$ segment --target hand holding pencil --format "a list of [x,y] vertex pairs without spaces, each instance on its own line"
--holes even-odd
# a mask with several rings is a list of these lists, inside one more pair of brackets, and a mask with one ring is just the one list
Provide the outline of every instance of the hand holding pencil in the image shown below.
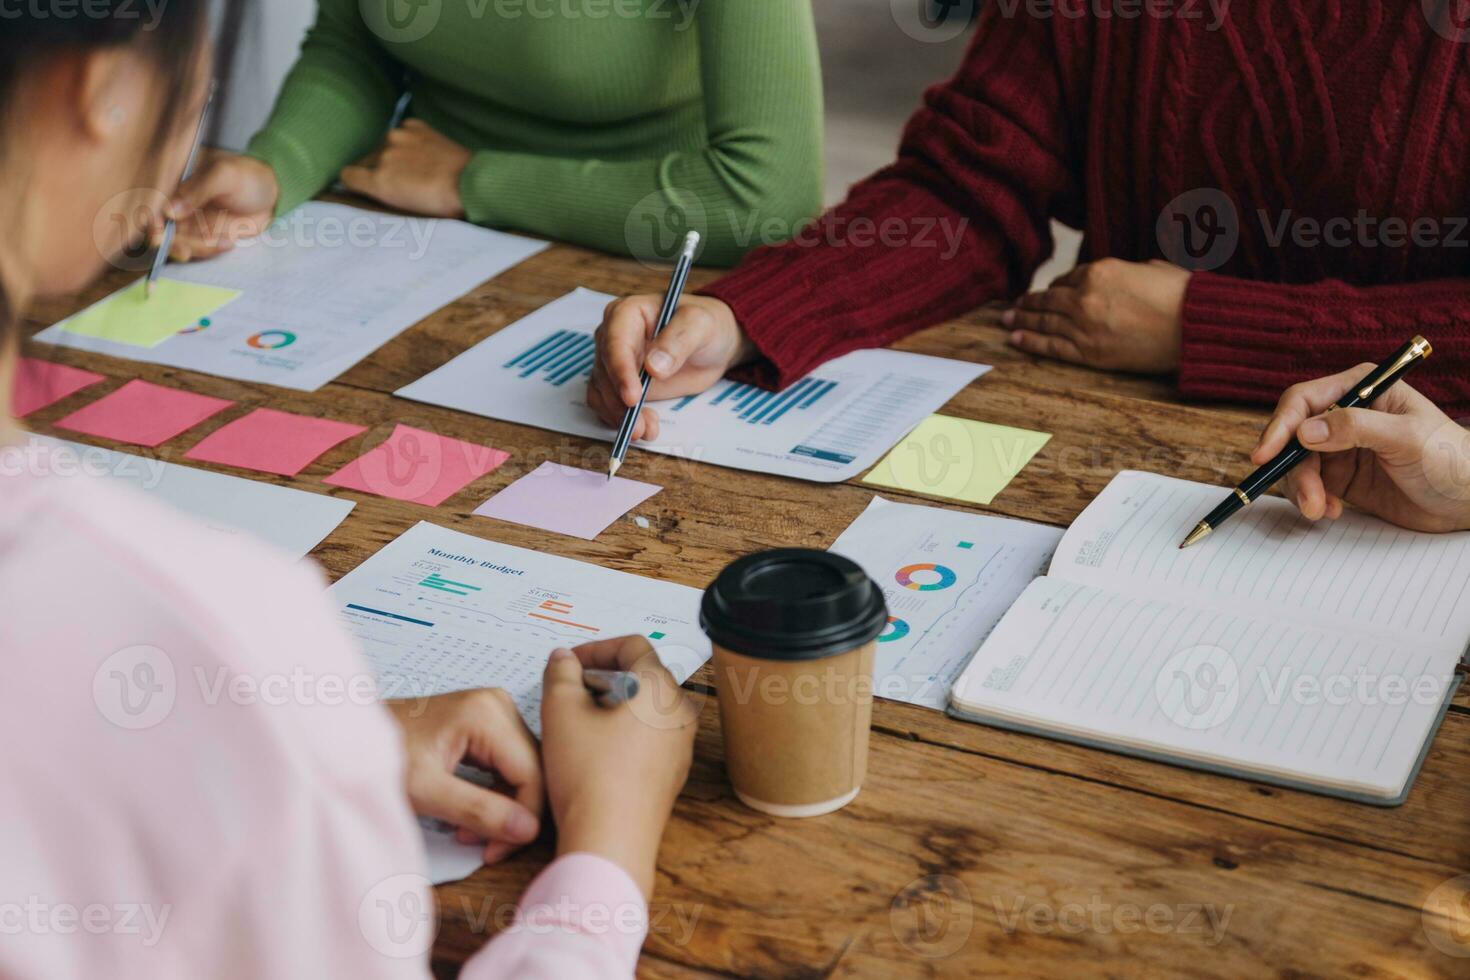
[[[165,223],[161,240],[156,255],[145,284],[146,298],[151,299],[155,290],[157,281],[167,262],[177,230],[176,220],[168,218]],[[199,118],[190,152],[182,174],[181,183],[187,182],[192,175],[198,156],[217,92],[217,83],[211,82],[209,93]]]
[[[656,341],[674,317],[680,304],[701,238],[698,232],[690,231],[675,265],[669,285],[650,339]],[[640,375],[641,388],[636,403],[628,408],[613,443],[609,465],[609,481],[615,475],[623,462],[634,435],[635,427],[642,413],[652,380],[648,370],[643,370]]]

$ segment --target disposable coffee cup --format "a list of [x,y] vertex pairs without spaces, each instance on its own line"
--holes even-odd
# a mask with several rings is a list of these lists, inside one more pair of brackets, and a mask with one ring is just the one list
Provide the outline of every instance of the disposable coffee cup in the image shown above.
[[887,624],[887,610],[882,591],[855,562],[835,554],[803,549],[784,549],[747,556],[729,565],[704,593],[700,623],[712,642],[728,773],[738,799],[755,810],[782,817],[811,817],[838,810],[856,797],[866,776],[876,640]]

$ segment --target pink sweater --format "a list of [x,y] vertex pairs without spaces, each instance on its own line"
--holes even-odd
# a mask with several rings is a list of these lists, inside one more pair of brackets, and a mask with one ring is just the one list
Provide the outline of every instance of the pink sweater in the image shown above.
[[[222,538],[128,489],[64,472],[43,453],[0,448],[0,745],[0,978],[42,978],[425,977],[435,919],[419,831],[402,793],[402,751],[393,721],[366,695],[368,670],[325,601],[319,574],[254,544]],[[627,873],[600,857],[570,854],[549,866],[520,900],[520,920],[469,962],[463,977],[630,977],[648,925],[643,897]]]

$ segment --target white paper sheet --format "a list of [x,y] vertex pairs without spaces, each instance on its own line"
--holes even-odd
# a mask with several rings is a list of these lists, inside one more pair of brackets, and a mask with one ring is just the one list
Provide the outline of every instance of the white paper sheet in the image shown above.
[[547,243],[483,229],[461,222],[387,215],[337,204],[312,202],[281,218],[260,238],[240,243],[233,252],[201,263],[168,266],[164,278],[243,290],[243,295],[211,315],[207,327],[177,334],[149,349],[68,332],[58,323],[36,335],[37,341],[300,390],[315,391],[405,329],[484,282],[548,247]]
[[304,557],[346,518],[356,504],[349,500],[203,470],[40,435],[29,436],[30,445],[47,454],[47,466],[113,479],[126,483],[187,514],[223,535],[250,534],[297,558]]
[[947,705],[951,685],[1014,601],[1046,567],[1063,534],[1062,530],[1028,522],[915,505],[897,504],[876,496],[862,515],[845,530],[830,550],[855,560],[884,590],[891,621],[879,640],[874,691],[877,695],[941,710]]
[[[835,359],[779,394],[724,380],[702,395],[652,404],[661,417],[661,439],[640,448],[714,464],[820,482],[842,482],[866,470],[915,426],[987,370],[989,366],[888,350],[863,350]],[[614,434],[585,405],[585,392],[594,357],[593,334],[612,296],[580,288],[504,329],[428,375],[395,392],[402,397],[488,417],[581,436],[611,440]]]
[[[348,628],[356,635],[386,697],[416,697],[484,687],[500,687],[513,696],[529,728],[539,733],[542,674],[551,649],[631,634],[648,636],[665,664],[681,684],[711,656],[710,644],[698,626],[699,590],[501,544],[420,522],[337,582],[330,590]],[[446,832],[427,828],[433,872],[453,881],[479,866],[479,848],[456,844]]]

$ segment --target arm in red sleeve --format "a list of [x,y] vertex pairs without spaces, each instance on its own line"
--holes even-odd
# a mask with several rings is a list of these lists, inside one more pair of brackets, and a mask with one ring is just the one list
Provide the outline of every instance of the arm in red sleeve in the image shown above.
[[988,300],[1018,295],[1051,251],[1050,216],[1080,210],[1076,151],[1063,107],[1078,100],[1064,93],[1063,78],[1085,78],[1085,72],[1068,70],[1071,52],[1058,51],[1057,36],[1084,29],[1064,18],[1004,17],[1000,8],[989,4],[963,67],[953,80],[928,92],[925,105],[907,125],[898,162],[854,188],[847,201],[782,246],[758,250],[736,271],[702,291],[727,303],[765,359],[753,372],[756,380],[781,387],[805,375],[821,363],[858,348],[882,346],[915,331],[964,313]]
[[1455,279],[1358,288],[1339,281],[1292,285],[1251,281],[1207,273],[1195,273],[1186,292],[1182,323],[1183,339],[1179,388],[1187,398],[1274,404],[1286,387],[1298,382],[1335,373],[1360,362],[1379,362],[1415,334],[1422,334],[1434,344],[1435,354],[1411,376],[1411,383],[1453,414],[1470,412],[1470,280]]

